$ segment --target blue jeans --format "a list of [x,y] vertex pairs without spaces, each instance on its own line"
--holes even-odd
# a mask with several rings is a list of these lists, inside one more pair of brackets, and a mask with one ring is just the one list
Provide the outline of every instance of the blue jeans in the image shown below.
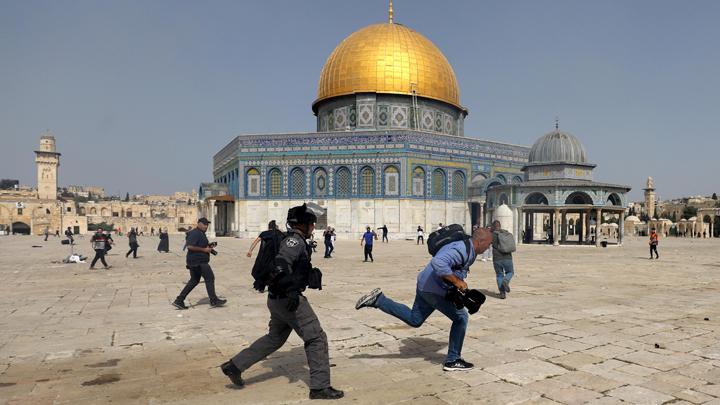
[[421,326],[424,322],[436,309],[452,320],[452,325],[450,331],[448,352],[446,362],[452,362],[460,358],[465,335],[469,318],[468,313],[464,308],[459,310],[455,306],[455,305],[440,295],[416,290],[416,295],[415,300],[411,309],[404,305],[393,301],[382,294],[377,299],[375,306],[384,312],[393,316],[403,321],[410,326],[416,328]]
[[498,289],[503,292],[502,284],[504,279],[509,283],[512,278],[514,274],[514,270],[513,266],[512,257],[507,259],[502,259],[494,260],[493,264],[496,274]]

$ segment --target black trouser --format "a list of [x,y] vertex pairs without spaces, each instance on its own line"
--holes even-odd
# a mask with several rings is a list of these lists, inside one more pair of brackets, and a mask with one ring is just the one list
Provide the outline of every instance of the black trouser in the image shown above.
[[108,265],[106,261],[105,260],[105,256],[106,252],[105,249],[95,249],[96,254],[95,255],[94,259],[92,260],[91,265],[90,267],[94,267],[97,261],[99,260],[102,262],[103,266],[108,267]]
[[373,245],[368,245],[367,243],[364,247],[364,251],[365,261],[367,261],[369,256],[371,261],[374,261],[372,254],[372,251]]
[[44,241],[47,241],[49,235],[47,234],[45,234],[45,238]]
[[137,250],[139,246],[137,243],[130,243],[130,250],[126,253],[126,257],[128,257],[131,253],[133,254],[133,258],[137,258]]
[[659,255],[657,249],[657,245],[650,245],[650,258],[654,257],[653,256],[653,251],[655,254],[656,258],[659,258]]
[[195,265],[189,267],[190,274],[191,278],[176,299],[179,301],[183,301],[187,296],[199,283],[201,276],[204,280],[208,295],[211,301],[214,301],[218,298],[215,292],[214,279],[214,274],[208,263],[201,264]]
[[324,256],[325,258],[330,257],[333,250],[333,247],[331,242],[325,242],[325,254]]
[[415,244],[422,244],[420,243],[424,244],[424,237],[422,236],[418,236],[417,239],[417,243]]
[[389,244],[389,240],[388,237],[386,233],[383,233],[382,237],[382,241],[384,242],[388,242]]
[[232,362],[241,372],[246,370],[282,347],[293,329],[303,341],[309,368],[310,376],[309,389],[322,389],[330,386],[330,369],[327,336],[323,330],[318,319],[306,298],[301,295],[299,305],[296,311],[292,312],[287,310],[287,298],[268,298],[267,305],[271,315],[268,334],[260,338],[232,358]]

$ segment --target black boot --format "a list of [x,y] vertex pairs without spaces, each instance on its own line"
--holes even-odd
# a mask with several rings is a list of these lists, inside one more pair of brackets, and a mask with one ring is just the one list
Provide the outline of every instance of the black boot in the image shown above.
[[244,382],[241,377],[241,372],[234,364],[231,360],[224,363],[220,366],[223,373],[228,376],[232,383],[237,386],[240,387],[244,386]]
[[310,389],[309,399],[339,399],[344,397],[344,392],[340,390],[336,390],[332,386],[322,389]]
[[225,305],[227,301],[226,299],[216,298],[210,301],[210,306],[213,307],[221,307]]

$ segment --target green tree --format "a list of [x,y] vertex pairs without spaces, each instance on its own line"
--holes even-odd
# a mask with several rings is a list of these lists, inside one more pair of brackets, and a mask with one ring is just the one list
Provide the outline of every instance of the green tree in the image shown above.
[[711,198],[714,200],[718,200],[717,194],[715,193],[713,193]]
[[677,217],[676,212],[673,212],[671,218],[672,222],[677,222]]
[[692,206],[686,206],[683,211],[682,219],[688,219],[697,215],[697,208]]
[[130,192],[126,192],[126,195],[124,201],[127,202],[130,200],[129,193]]

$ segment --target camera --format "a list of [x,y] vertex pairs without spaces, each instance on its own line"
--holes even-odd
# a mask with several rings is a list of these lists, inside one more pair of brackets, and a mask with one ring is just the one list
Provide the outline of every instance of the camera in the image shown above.
[[211,249],[211,254],[216,255],[219,253],[213,249],[218,245],[218,243],[214,241],[214,242],[209,243],[209,245],[208,245]]

